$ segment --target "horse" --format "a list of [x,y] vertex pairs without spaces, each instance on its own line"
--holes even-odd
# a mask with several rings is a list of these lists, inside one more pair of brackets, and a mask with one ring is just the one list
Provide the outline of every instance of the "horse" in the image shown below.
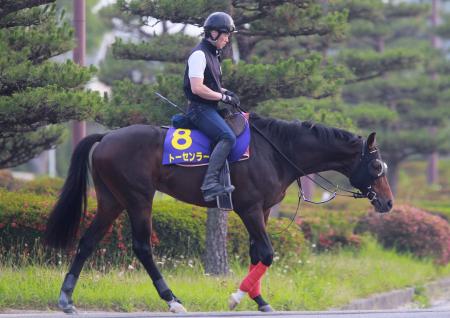
[[[187,168],[176,165],[162,165],[163,147],[166,129],[149,125],[133,125],[102,134],[93,134],[86,137],[74,149],[67,177],[57,201],[49,216],[45,234],[45,243],[52,247],[63,249],[74,245],[82,213],[86,209],[88,173],[91,172],[98,203],[98,209],[92,222],[80,239],[75,255],[61,288],[58,305],[66,313],[75,312],[72,295],[84,263],[118,216],[125,210],[131,223],[133,251],[149,275],[160,298],[166,302],[171,312],[186,312],[185,308],[169,287],[154,262],[150,241],[152,230],[152,203],[156,190],[182,201],[204,207],[215,207],[215,202],[204,202],[200,188],[206,170],[205,166]],[[334,170],[349,178],[351,184],[360,191],[359,196],[368,198],[376,211],[381,213],[390,211],[393,205],[393,196],[385,174],[386,168],[376,144],[376,132],[372,133],[365,139],[347,131],[309,122],[287,121],[263,117],[252,113],[249,118],[251,128],[250,159],[232,163],[230,168],[232,184],[236,187],[232,197],[234,208],[248,231],[250,263],[249,271],[236,292],[230,295],[229,308],[234,309],[246,293],[256,302],[259,311],[273,311],[272,307],[261,296],[261,278],[272,263],[274,252],[266,228],[271,207],[282,201],[289,185],[302,176],[329,170]]]

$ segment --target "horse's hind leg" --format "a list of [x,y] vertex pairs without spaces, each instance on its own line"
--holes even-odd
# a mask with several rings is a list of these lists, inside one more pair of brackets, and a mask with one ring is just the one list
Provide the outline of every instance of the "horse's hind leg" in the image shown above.
[[[161,299],[165,300],[169,306],[169,310],[174,313],[187,312],[181,303],[181,302],[173,293],[168,286],[155,264],[152,253],[152,249],[150,240],[151,236],[152,226],[151,220],[152,202],[147,199],[148,198],[136,199],[132,207],[126,207],[130,218],[132,230],[132,239],[133,251],[142,264],[151,278],[156,289]],[[137,202],[143,202],[140,206]],[[150,197],[153,198],[154,192]]]
[[77,249],[75,257],[66,276],[61,289],[58,305],[65,313],[71,313],[75,312],[75,307],[73,306],[72,295],[80,273],[87,258],[91,255],[98,244],[114,221],[120,214],[123,210],[123,208],[114,197],[110,191],[99,181],[96,181],[96,190],[98,201],[98,209],[92,223],[86,231],[80,241]]

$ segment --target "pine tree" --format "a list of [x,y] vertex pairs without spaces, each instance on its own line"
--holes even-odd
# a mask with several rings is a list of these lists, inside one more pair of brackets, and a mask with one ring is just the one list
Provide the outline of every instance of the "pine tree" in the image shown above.
[[[430,136],[428,127],[443,127],[448,116],[448,92],[448,81],[445,76],[436,81],[431,81],[428,76],[432,70],[446,70],[446,63],[441,53],[430,47],[429,38],[430,30],[425,22],[430,7],[420,4],[389,4],[383,5],[381,1],[370,1],[370,5],[377,6],[377,14],[373,15],[374,19],[361,21],[356,18],[351,24],[351,36],[346,43],[351,52],[341,50],[341,59],[353,72],[356,80],[350,79],[354,84],[346,86],[343,94],[345,101],[350,104],[352,117],[362,130],[375,127],[379,133],[383,153],[390,166],[388,177],[392,188],[396,191],[399,164],[411,156],[419,154],[428,154],[442,146],[443,130],[434,137]],[[358,79],[369,79],[373,76],[373,80],[359,82]],[[388,75],[383,69],[391,71]]]
[[94,117],[102,102],[98,94],[83,91],[83,85],[91,78],[94,68],[82,68],[69,61],[62,63],[56,63],[48,60],[71,49],[74,45],[72,29],[58,17],[52,0],[30,0],[12,1],[2,1],[0,13],[0,67],[2,75],[0,81],[0,168],[14,167],[34,157],[44,150],[49,149],[60,143],[64,134],[64,128],[58,124],[72,120],[81,120]]

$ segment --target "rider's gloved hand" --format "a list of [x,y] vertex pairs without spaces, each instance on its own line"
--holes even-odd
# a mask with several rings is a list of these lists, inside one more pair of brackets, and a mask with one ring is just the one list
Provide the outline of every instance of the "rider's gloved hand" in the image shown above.
[[234,96],[234,97],[238,98],[237,94],[236,94],[233,92],[229,90],[225,90],[224,93],[225,94],[230,96]]
[[225,91],[222,95],[221,101],[225,103],[231,105],[235,107],[239,107],[240,105],[240,101],[236,94],[230,91]]

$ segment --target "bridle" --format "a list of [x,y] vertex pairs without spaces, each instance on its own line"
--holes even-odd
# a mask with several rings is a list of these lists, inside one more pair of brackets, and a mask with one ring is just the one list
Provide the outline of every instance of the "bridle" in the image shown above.
[[382,159],[379,153],[377,148],[369,149],[364,140],[363,146],[362,153],[358,164],[352,173],[349,179],[351,184],[356,188],[360,189],[362,195],[368,198],[371,202],[377,199],[377,195],[375,191],[371,188],[374,181],[386,175],[387,171],[387,165]]

